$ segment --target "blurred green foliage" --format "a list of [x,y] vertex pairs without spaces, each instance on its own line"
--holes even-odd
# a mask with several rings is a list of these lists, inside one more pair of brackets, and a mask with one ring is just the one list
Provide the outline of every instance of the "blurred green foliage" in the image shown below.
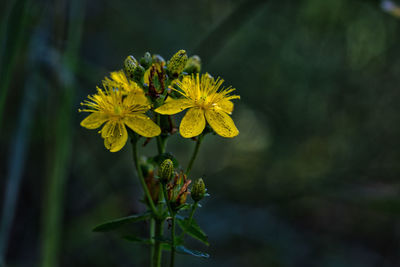
[[[24,141],[16,139],[23,111],[27,85],[34,69],[34,106],[22,154],[21,183],[4,259],[11,266],[41,266],[54,249],[57,253],[50,261],[59,266],[142,266],[147,262],[146,248],[110,235],[99,235],[90,231],[99,221],[143,211],[144,206],[137,200],[141,194],[128,147],[116,154],[108,153],[96,133],[78,127],[84,115],[78,113],[79,102],[94,90],[108,72],[121,68],[126,55],[142,56],[145,51],[172,56],[175,51],[185,48],[189,55],[198,54],[202,60],[202,70],[224,78],[242,97],[233,114],[241,134],[230,141],[214,135],[205,139],[191,178],[203,177],[212,196],[196,219],[209,235],[211,259],[194,259],[183,256],[178,257],[178,266],[364,266],[399,266],[400,164],[399,88],[400,80],[399,20],[381,10],[379,1],[340,0],[266,1],[211,0],[181,1],[88,1],[74,11],[71,7],[76,1],[33,1],[15,0],[1,3],[1,90],[0,95],[5,95],[0,131],[0,192],[5,197],[13,159],[14,145]],[[190,139],[183,143],[171,137],[172,149],[183,164],[189,162],[187,156],[195,144]],[[46,246],[47,225],[59,234]],[[22,23],[24,2],[29,8],[27,24]],[[51,187],[51,178],[62,177],[57,189]],[[143,232],[148,225],[135,225],[130,231]],[[156,145],[153,141],[141,150],[146,154]],[[52,194],[56,202],[48,203]],[[3,213],[2,221],[9,215]]]

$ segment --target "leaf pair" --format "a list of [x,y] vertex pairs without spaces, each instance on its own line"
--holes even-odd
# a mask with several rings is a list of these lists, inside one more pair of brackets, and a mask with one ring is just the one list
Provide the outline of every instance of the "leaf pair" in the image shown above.
[[[92,230],[95,232],[108,232],[116,230],[121,227],[128,224],[137,222],[147,220],[151,218],[151,212],[146,212],[139,214],[133,215],[116,219],[103,223],[97,226]],[[190,224],[188,218],[183,218],[181,217],[176,220],[182,231],[188,234],[194,238],[209,246],[208,237],[195,221],[192,219]],[[189,249],[182,245],[178,245],[176,248],[176,252],[182,254],[190,255],[196,257],[209,258],[209,254],[200,251]],[[132,242],[136,242],[149,245],[151,244],[151,240],[137,237],[132,235],[124,236],[124,240],[125,239]],[[159,236],[163,245],[163,249],[170,250],[171,246],[171,240],[165,239]]]

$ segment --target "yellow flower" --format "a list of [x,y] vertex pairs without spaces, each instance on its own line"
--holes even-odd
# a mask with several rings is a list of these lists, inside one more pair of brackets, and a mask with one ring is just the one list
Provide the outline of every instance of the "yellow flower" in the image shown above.
[[126,94],[130,92],[141,93],[145,94],[144,93],[143,91],[137,83],[128,79],[123,70],[118,70],[120,71],[111,72],[110,74],[111,78],[110,80],[107,76],[103,82],[103,86],[116,89],[117,88]]
[[184,76],[182,82],[175,82],[181,90],[175,90],[181,94],[183,98],[177,99],[167,98],[165,104],[154,110],[161,114],[168,115],[172,115],[180,112],[188,108],[189,109],[182,120],[180,126],[180,132],[183,137],[188,138],[196,136],[202,133],[206,125],[206,120],[216,133],[224,137],[236,137],[239,133],[233,121],[228,114],[232,114],[234,104],[230,101],[241,97],[237,95],[230,95],[235,89],[230,87],[219,90],[224,80],[219,78],[215,80],[207,74],[198,75]]
[[126,126],[144,137],[153,137],[159,135],[161,131],[159,127],[144,113],[151,107],[147,99],[141,91],[135,92],[136,91],[126,92],[110,87],[105,86],[104,90],[97,87],[97,94],[88,96],[89,100],[85,100],[81,105],[87,108],[79,111],[90,112],[92,113],[81,122],[81,126],[90,129],[95,129],[100,127],[105,123],[99,132],[104,140],[104,146],[112,152],[117,152],[126,144],[128,137]]

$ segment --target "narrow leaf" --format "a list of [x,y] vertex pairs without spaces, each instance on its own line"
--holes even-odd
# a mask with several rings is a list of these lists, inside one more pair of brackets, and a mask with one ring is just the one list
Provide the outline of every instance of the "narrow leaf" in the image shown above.
[[189,226],[189,223],[188,218],[184,218],[186,219],[179,219],[177,220],[178,224],[182,230],[194,238],[202,242],[208,246],[209,246],[208,237],[196,222],[192,218],[192,220]]
[[128,241],[133,242],[149,245],[151,244],[151,241],[149,239],[145,239],[132,235],[125,235],[127,236],[123,236],[122,238]]
[[209,254],[200,251],[194,250],[192,250],[187,248],[182,245],[176,247],[176,251],[177,253],[189,255],[197,257],[208,258],[210,257]]
[[151,213],[149,212],[145,212],[147,213],[138,214],[121,218],[115,219],[101,224],[97,226],[92,230],[95,232],[106,232],[114,230],[124,225],[131,223],[145,220],[150,218],[151,217]]
[[163,236],[155,236],[154,239],[162,243],[163,243],[171,244],[172,242],[170,241],[172,240]]

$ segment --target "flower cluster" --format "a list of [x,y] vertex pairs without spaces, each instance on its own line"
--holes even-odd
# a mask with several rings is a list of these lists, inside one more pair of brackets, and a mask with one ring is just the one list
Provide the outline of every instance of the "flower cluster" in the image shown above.
[[[196,73],[200,68],[199,64],[200,60],[198,56],[194,56],[188,59],[185,50],[181,50],[166,63],[161,56],[155,55],[151,57],[148,52],[139,62],[130,55],[125,61],[125,69],[109,73],[111,77],[107,77],[102,81],[103,89],[97,87],[97,93],[89,96],[87,100],[80,104],[86,108],[79,110],[92,113],[81,122],[81,126],[90,129],[96,129],[104,125],[99,132],[104,140],[104,146],[112,152],[118,151],[124,147],[128,138],[127,127],[141,136],[149,138],[157,136],[164,132],[161,125],[156,120],[157,114],[166,115],[174,115],[188,109],[180,124],[179,131],[182,137],[191,138],[202,134],[207,124],[219,135],[223,137],[236,137],[239,132],[230,116],[233,110],[234,105],[231,100],[239,99],[239,95],[230,95],[235,90],[231,87],[222,87],[223,79],[215,79],[207,73],[203,74]],[[184,71],[194,71],[189,73]]]
[[[128,223],[150,220],[149,240],[134,236],[130,239],[152,246],[150,258],[151,267],[161,267],[162,250],[170,250],[170,266],[174,266],[175,253],[179,252],[198,257],[208,257],[207,253],[191,250],[184,246],[184,235],[193,237],[208,246],[208,237],[195,221],[193,216],[201,200],[208,195],[203,179],[191,180],[189,174],[198,153],[201,142],[207,133],[213,132],[223,137],[230,138],[237,136],[239,132],[230,116],[235,108],[232,101],[241,97],[233,94],[235,88],[223,86],[224,79],[214,78],[208,73],[200,74],[202,60],[197,56],[188,57],[185,50],[180,50],[166,62],[161,56],[148,53],[138,60],[129,55],[124,62],[124,69],[112,72],[102,82],[102,87],[97,87],[97,92],[80,104],[84,107],[78,111],[91,113],[81,121],[81,126],[90,129],[97,129],[104,140],[104,145],[110,152],[116,152],[122,149],[130,136],[132,147],[132,153],[138,177],[145,196],[143,203],[149,208],[143,213],[121,218],[96,226],[95,231],[110,231]],[[185,171],[174,156],[166,150],[167,139],[177,132],[174,115],[186,111],[179,125],[179,134],[185,138],[193,138],[196,144]],[[144,146],[154,138],[157,143],[158,155],[150,157],[139,157],[137,145],[141,137],[145,137]],[[165,222],[169,224],[170,238],[164,237]],[[190,194],[192,203],[188,197]]]

